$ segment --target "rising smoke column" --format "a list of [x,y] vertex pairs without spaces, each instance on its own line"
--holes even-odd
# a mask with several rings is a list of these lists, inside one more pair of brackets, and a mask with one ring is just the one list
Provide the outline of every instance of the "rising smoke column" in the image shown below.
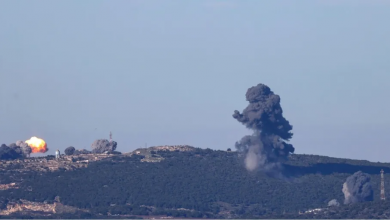
[[343,191],[345,199],[343,204],[348,204],[367,201],[373,201],[373,191],[372,186],[370,182],[371,179],[369,175],[360,171],[358,171],[352,175],[347,178],[346,181],[343,185],[342,193]]
[[286,160],[289,154],[294,152],[294,148],[291,144],[285,143],[294,136],[291,131],[292,127],[288,121],[283,116],[283,111],[280,104],[280,97],[272,92],[270,88],[262,83],[248,89],[246,95],[246,100],[250,103],[241,113],[235,109],[233,117],[240,122],[253,131],[253,135],[245,136],[238,142],[235,145],[238,151],[245,153],[245,163],[247,170],[253,171],[258,168],[267,171],[275,168],[280,165],[280,162]]

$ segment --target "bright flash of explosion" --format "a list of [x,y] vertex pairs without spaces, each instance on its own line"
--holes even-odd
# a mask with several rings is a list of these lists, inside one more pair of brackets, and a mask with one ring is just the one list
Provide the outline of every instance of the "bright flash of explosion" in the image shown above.
[[31,148],[32,149],[32,153],[44,153],[48,151],[47,145],[45,141],[42,139],[35,137],[31,137],[29,140],[25,141]]

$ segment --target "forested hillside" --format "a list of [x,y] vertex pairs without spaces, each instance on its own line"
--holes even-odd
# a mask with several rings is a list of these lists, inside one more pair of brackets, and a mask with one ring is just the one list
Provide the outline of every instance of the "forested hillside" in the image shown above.
[[[107,214],[132,215],[162,215],[188,217],[201,217],[236,218],[248,216],[253,217],[267,216],[268,218],[282,214],[294,216],[309,209],[327,207],[328,202],[334,198],[343,203],[342,185],[348,176],[359,170],[371,174],[375,202],[379,200],[379,173],[382,168],[386,173],[390,173],[390,164],[374,163],[366,161],[349,160],[318,156],[304,155],[292,155],[290,159],[284,166],[282,178],[274,178],[260,172],[249,172],[244,168],[243,159],[235,152],[231,152],[196,149],[188,152],[169,152],[163,151],[153,152],[153,157],[161,157],[166,158],[160,162],[141,162],[143,155],[133,155],[129,157],[119,155],[98,162],[90,163],[88,167],[71,171],[61,171],[43,173],[31,172],[24,174],[15,174],[21,181],[20,188],[0,191],[0,196],[5,204],[9,201],[21,199],[32,201],[52,203],[57,195],[62,204],[89,210],[93,214],[106,216]],[[4,171],[1,175],[1,183],[7,183],[15,181],[15,177]],[[390,185],[390,179],[386,177],[386,185]]]

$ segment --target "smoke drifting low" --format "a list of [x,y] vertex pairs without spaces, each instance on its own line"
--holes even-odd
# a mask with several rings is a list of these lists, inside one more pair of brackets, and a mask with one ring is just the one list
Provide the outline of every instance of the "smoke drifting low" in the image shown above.
[[85,149],[80,149],[82,150],[75,150],[73,154],[74,155],[90,154],[92,154],[92,152]]
[[328,202],[328,206],[339,206],[340,205],[338,201],[336,200],[338,199],[332,199],[332,200]]
[[[16,141],[16,143],[12,143],[8,146],[3,143],[0,147],[0,159],[11,160],[16,159],[20,159],[24,158],[29,157],[31,153],[44,153],[48,151],[46,142],[42,139],[35,137],[33,137],[26,141]],[[72,146],[65,149],[65,155],[73,155],[94,154],[100,154],[104,153],[113,154],[120,154],[120,152],[115,151],[117,147],[117,142],[113,141],[109,141],[105,139],[98,139],[93,142],[91,146],[92,150],[90,151],[85,149],[77,150]]]
[[17,141],[16,143],[12,143],[8,146],[4,144],[1,145],[0,150],[0,159],[19,159],[27,157],[32,153],[32,150],[30,146],[26,143],[22,141]]
[[352,175],[347,178],[346,181],[343,185],[342,193],[343,191],[345,199],[343,204],[348,204],[361,202],[368,201],[373,201],[373,191],[372,186],[370,182],[371,179],[369,175],[360,171],[358,171]]
[[273,170],[279,167],[281,162],[286,160],[289,154],[294,152],[294,146],[285,142],[292,138],[292,125],[283,116],[283,111],[280,104],[280,97],[272,92],[270,88],[263,84],[259,84],[248,89],[246,95],[246,99],[250,104],[240,113],[236,109],[233,115],[234,118],[253,131],[253,135],[245,136],[238,142],[235,145],[238,151],[245,153],[245,163],[247,170],[252,171],[259,168],[266,171]]
[[117,142],[113,141],[111,142],[105,139],[98,139],[93,142],[91,146],[92,150],[93,151],[89,151],[85,149],[77,150],[72,146],[69,147],[65,149],[65,154],[68,155],[72,155],[91,154],[96,154],[109,153],[113,153],[117,147]]

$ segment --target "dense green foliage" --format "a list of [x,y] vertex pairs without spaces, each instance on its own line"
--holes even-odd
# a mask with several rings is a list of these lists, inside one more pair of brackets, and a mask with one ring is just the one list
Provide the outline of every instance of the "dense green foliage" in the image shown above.
[[1,183],[11,182],[18,178],[23,178],[20,188],[0,192],[0,196],[10,200],[23,199],[40,202],[53,202],[55,197],[59,196],[62,204],[90,210],[93,214],[148,215],[166,215],[188,217],[236,217],[249,216],[253,217],[266,216],[288,213],[295,218],[296,213],[313,208],[327,207],[327,203],[334,198],[343,203],[342,185],[347,177],[358,170],[371,174],[375,200],[379,200],[379,171],[383,168],[388,173],[390,169],[390,164],[371,163],[367,161],[348,160],[308,155],[293,155],[288,163],[284,164],[283,178],[275,178],[259,172],[248,172],[243,165],[243,159],[235,152],[231,152],[196,149],[192,152],[153,152],[153,156],[159,155],[166,158],[158,163],[140,162],[143,156],[135,155],[128,157],[118,155],[98,162],[90,163],[89,167],[72,171],[64,171],[10,175],[6,173],[1,173]]

